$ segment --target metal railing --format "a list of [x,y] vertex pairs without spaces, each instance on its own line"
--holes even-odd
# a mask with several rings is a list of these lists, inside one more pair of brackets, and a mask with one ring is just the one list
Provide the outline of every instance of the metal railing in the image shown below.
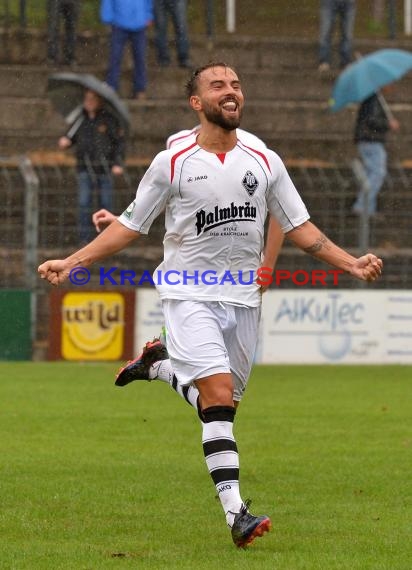
[[4,261],[2,265],[1,286],[35,288],[35,276],[32,269],[37,266],[38,242],[38,222],[39,210],[38,206],[39,180],[28,157],[23,155],[22,156],[0,157],[0,195],[3,211],[3,221],[1,253]]
[[[2,231],[0,247],[0,288],[23,288],[32,292],[32,335],[36,352],[40,353],[47,344],[50,288],[37,277],[37,265],[46,259],[63,257],[79,248],[76,171],[74,166],[64,166],[54,163],[33,165],[26,156],[0,158],[0,200],[2,204]],[[381,222],[368,219],[368,228],[362,227],[359,218],[349,215],[351,205],[358,191],[357,177],[349,164],[328,168],[296,166],[289,168],[290,175],[308,206],[312,220],[333,240],[356,255],[364,253],[365,244],[384,259],[384,271],[382,279],[372,286],[376,288],[412,289],[412,236],[410,230],[410,212],[412,208],[412,170],[397,164],[391,166],[380,200],[388,220]],[[135,245],[116,256],[116,267],[136,270],[137,275],[153,271],[162,259],[163,251],[164,219],[157,219],[153,225],[149,237],[140,239]],[[119,214],[132,200],[138,183],[146,169],[146,164],[129,169],[129,177],[116,181],[114,211]],[[311,271],[326,266],[297,250],[286,241],[277,264],[278,269]],[[339,279],[339,288],[359,288],[363,284],[347,275]],[[92,273],[91,287],[98,285],[98,272]],[[286,283],[280,283],[279,288],[291,287]],[[367,236],[362,236],[362,231],[368,231]]]
[[[76,170],[74,166],[62,166],[55,163],[33,166],[26,156],[0,159],[0,198],[3,209],[3,225],[1,253],[3,258],[1,286],[16,286],[35,287],[36,280],[35,268],[39,259],[65,254],[77,248],[79,243]],[[409,258],[412,254],[412,235],[410,231],[410,212],[412,208],[412,170],[398,164],[392,164],[379,199],[385,217],[377,219],[351,215],[351,207],[362,181],[361,171],[348,164],[327,168],[300,166],[289,168],[290,175],[308,207],[312,219],[334,242],[356,253],[379,249],[395,258],[404,255]],[[138,183],[147,168],[143,165],[139,167],[130,167],[127,176],[115,181],[114,196],[114,211],[119,214],[132,200]],[[156,221],[153,226],[146,246],[154,263],[160,260],[162,253],[163,221]],[[412,286],[412,274],[398,279],[397,273],[403,272],[402,263],[392,266],[393,276],[385,268],[385,278],[390,282],[399,282],[406,286]],[[286,244],[283,258],[290,264],[301,263],[294,249]],[[133,263],[140,263],[141,252],[131,251],[127,253],[128,259],[136,257]],[[96,193],[91,210],[96,210],[99,206]]]

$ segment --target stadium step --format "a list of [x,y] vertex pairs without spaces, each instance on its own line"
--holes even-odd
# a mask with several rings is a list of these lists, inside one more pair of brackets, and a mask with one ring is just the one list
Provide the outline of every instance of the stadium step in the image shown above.
[[[356,111],[356,107],[350,107],[337,114],[329,113],[326,103],[311,101],[303,101],[269,100],[250,101],[245,109],[242,127],[255,133],[284,158],[316,158],[341,162],[350,159],[355,153],[352,137]],[[42,149],[54,150],[59,136],[68,128],[65,122],[53,109],[49,101],[44,99],[3,97],[0,109],[0,123],[2,130],[2,138],[0,144],[0,154],[21,153]],[[134,101],[129,104],[132,128],[129,140],[128,154],[132,156],[145,157],[152,156],[163,149],[168,135],[184,128],[192,128],[197,119],[185,101],[173,101],[173,113],[170,112],[171,101],[164,99],[140,102]],[[410,151],[412,134],[406,126],[412,124],[412,103],[396,103],[391,108],[403,127],[400,133],[390,137],[389,151],[398,160],[410,159]]]
[[[285,158],[317,158],[335,162],[348,161],[355,155],[352,139],[356,105],[336,114],[329,113],[327,103],[337,71],[320,77],[315,65],[317,42],[309,39],[262,38],[242,36],[224,36],[216,38],[212,50],[204,36],[193,36],[193,58],[195,62],[211,58],[238,64],[247,98],[243,127],[254,132]],[[4,49],[0,54],[0,107],[0,126],[2,133],[0,148],[2,154],[21,153],[40,149],[53,150],[59,137],[66,128],[65,122],[52,108],[46,96],[47,78],[50,73],[58,70],[44,65],[45,31],[29,30],[7,34],[3,30],[0,34]],[[156,64],[151,38],[148,59],[148,100],[144,102],[127,100],[132,118],[132,127],[128,145],[128,155],[142,158],[151,157],[163,148],[166,137],[171,133],[195,125],[196,118],[189,108],[182,92],[188,72],[175,67],[160,70]],[[403,127],[397,136],[392,138],[389,145],[390,155],[400,160],[410,157],[411,135],[406,126],[412,123],[412,73],[400,82],[392,101],[393,110]],[[95,34],[80,33],[78,50],[79,56],[78,72],[91,72],[102,78],[105,74],[108,34],[104,32]],[[130,95],[132,66],[129,53],[125,56],[120,93],[126,98]],[[393,47],[391,43],[384,40],[379,42],[357,40],[357,45],[364,54],[381,47]],[[411,42],[399,41],[397,47],[410,47]]]
[[[204,34],[190,34],[191,56],[195,65],[203,64],[208,61],[226,61],[231,65],[238,66],[240,70],[247,68],[274,70],[282,68],[288,68],[293,70],[316,69],[318,53],[318,40],[299,37],[280,37],[274,34],[270,37],[258,35],[232,35],[228,34],[216,35],[211,42]],[[13,64],[40,64],[46,61],[46,30],[28,28],[24,30],[14,29],[7,30],[3,28],[0,31],[0,63]],[[108,61],[109,33],[105,30],[91,32],[85,31],[78,34],[76,54],[79,65],[99,66]],[[365,55],[377,49],[393,47],[393,41],[381,38],[377,39],[355,38],[354,49]],[[149,31],[147,60],[149,68],[156,64],[153,33]],[[411,50],[411,39],[399,38],[396,42],[396,47]],[[130,61],[130,54],[126,54],[126,66]],[[176,52],[171,44],[171,54]]]

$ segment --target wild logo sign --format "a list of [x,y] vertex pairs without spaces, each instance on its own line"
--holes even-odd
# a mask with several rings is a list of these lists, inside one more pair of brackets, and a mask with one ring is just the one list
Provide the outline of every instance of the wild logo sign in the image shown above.
[[116,360],[122,358],[124,341],[124,297],[117,293],[69,293],[65,295],[62,304],[62,357],[68,360]]

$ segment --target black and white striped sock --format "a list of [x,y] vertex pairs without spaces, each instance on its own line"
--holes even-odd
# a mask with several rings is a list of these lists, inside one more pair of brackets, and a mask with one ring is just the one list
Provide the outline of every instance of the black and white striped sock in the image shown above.
[[174,373],[169,358],[155,363],[150,367],[149,374],[149,378],[152,380],[159,380],[168,383],[175,391],[179,395],[190,405],[197,411],[201,420],[203,419],[199,413],[199,393],[196,387],[191,385],[189,386],[180,386]]
[[203,410],[203,427],[202,440],[204,453],[208,469],[216,487],[219,498],[226,516],[227,524],[232,527],[235,513],[240,511],[242,504],[239,488],[239,460],[236,442],[233,435],[233,422],[236,408],[227,406],[213,406]]
[[183,398],[185,399],[188,404],[192,406],[198,411],[198,403],[199,393],[196,387],[191,385],[187,386],[180,386],[175,375],[174,374],[172,380],[170,384],[173,389]]

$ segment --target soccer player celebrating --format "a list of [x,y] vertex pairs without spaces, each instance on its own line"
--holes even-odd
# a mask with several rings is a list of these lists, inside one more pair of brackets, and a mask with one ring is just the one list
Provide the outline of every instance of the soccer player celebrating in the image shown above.
[[[156,272],[178,271],[190,277],[177,284],[155,279],[162,303],[167,331],[167,349],[178,382],[182,388],[195,385],[199,393],[203,448],[207,466],[217,490],[234,543],[242,548],[270,529],[270,519],[267,515],[255,516],[248,511],[248,501],[243,501],[239,486],[239,458],[232,427],[237,405],[246,387],[256,346],[261,303],[259,285],[253,281],[243,285],[222,279],[229,270],[232,277],[246,270],[256,272],[260,265],[264,228],[267,211],[278,220],[283,231],[292,242],[305,251],[363,280],[374,281],[381,273],[382,261],[372,254],[355,258],[331,242],[309,219],[309,215],[282,162],[274,151],[257,149],[242,143],[235,133],[242,116],[244,100],[240,81],[235,71],[224,63],[213,63],[197,69],[186,86],[190,105],[199,117],[201,129],[193,142],[163,151],[156,156],[138,187],[136,197],[123,214],[89,244],[65,259],[45,261],[39,268],[40,276],[56,286],[65,281],[75,266],[87,266],[119,251],[147,232],[156,216],[165,208],[164,258]],[[218,277],[216,284],[208,284],[193,276],[212,270]]]

